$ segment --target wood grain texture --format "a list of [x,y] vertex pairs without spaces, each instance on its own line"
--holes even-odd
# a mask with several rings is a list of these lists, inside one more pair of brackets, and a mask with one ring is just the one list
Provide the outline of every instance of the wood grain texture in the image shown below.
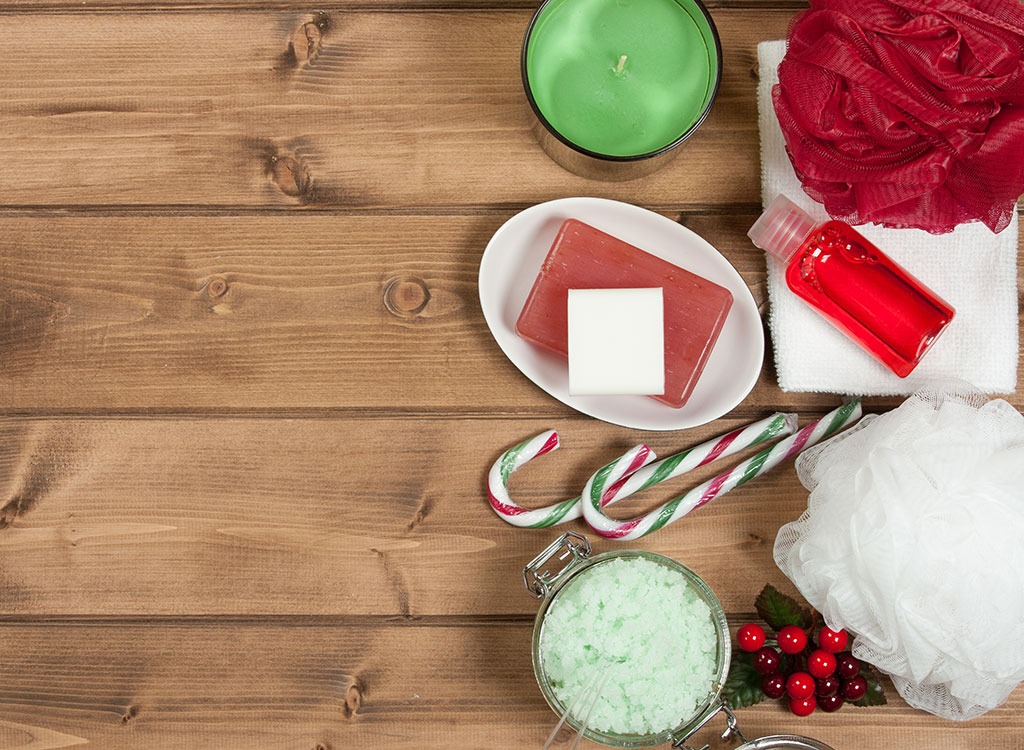
[[[504,524],[487,505],[485,479],[491,464],[512,444],[553,426],[559,428],[565,447],[525,468],[512,479],[513,496],[526,507],[541,507],[577,494],[591,473],[636,443],[646,442],[664,457],[745,423],[727,419],[680,434],[643,433],[578,419],[556,422],[515,419],[86,419],[7,419],[0,422],[0,612],[19,616],[208,615],[377,615],[408,619],[442,616],[524,616],[536,609],[520,578],[524,566],[565,528],[588,533],[581,521],[553,529],[523,530]],[[747,612],[764,582],[787,585],[770,560],[776,528],[800,515],[807,502],[791,465],[785,465],[643,541],[642,545],[677,558],[704,575],[730,611]],[[734,462],[728,461],[624,500],[614,514],[625,518],[661,504]],[[622,547],[596,538],[596,548]]]
[[[0,368],[8,408],[72,408],[107,401],[109,406],[205,407],[254,405],[403,407],[416,404],[429,409],[470,399],[484,405],[494,384],[486,377],[477,378],[477,397],[469,397],[461,370],[467,367],[501,368],[503,356],[484,335],[474,285],[479,255],[496,220],[454,220],[446,218],[328,217],[263,218],[247,216],[210,219],[112,218],[13,220],[9,252],[2,260],[2,341],[6,353]],[[509,373],[499,385],[517,387]]]
[[[279,11],[308,12],[317,8],[299,0],[162,0],[158,2],[145,2],[141,0],[9,0],[4,4],[8,12],[58,12],[62,11],[131,10],[137,12],[163,12],[183,10],[220,11]],[[394,12],[427,10],[450,12],[482,10],[493,11],[497,10],[533,12],[540,4],[535,0],[335,0],[328,6],[333,10],[350,12],[387,10]],[[796,12],[807,8],[806,0],[702,0],[705,7],[713,11],[722,9],[756,11],[776,10]]]
[[[595,468],[642,440],[663,456],[778,409],[800,411],[805,421],[837,404],[835,395],[782,393],[775,384],[770,350],[758,385],[739,408],[714,424],[676,434],[630,431],[585,418],[539,392],[506,360],[486,330],[475,287],[480,254],[493,232],[516,211],[547,199],[590,194],[636,203],[682,222],[722,249],[764,306],[764,261],[744,236],[760,205],[755,93],[757,41],[782,37],[801,1],[721,0],[710,3],[725,47],[724,79],[712,115],[669,168],[641,181],[615,184],[584,181],[553,165],[534,142],[519,79],[519,45],[534,4],[523,0],[341,0],[322,10],[290,0],[9,0],[0,10],[0,579],[0,750],[53,748],[301,750],[540,747],[555,722],[531,675],[529,652],[535,602],[521,584],[522,567],[561,530],[516,530],[496,518],[485,501],[485,472],[504,448],[545,428],[558,428],[564,447],[514,476],[512,493],[531,508],[573,495]],[[734,628],[752,616],[752,600],[765,582],[794,591],[771,561],[777,528],[801,514],[808,496],[788,464],[635,545],[673,556],[701,573],[722,600]],[[792,731],[821,738],[838,750],[984,750],[1020,745],[1024,689],[984,718],[958,727],[907,707],[890,688],[888,707],[796,719],[777,706],[759,705],[740,714],[748,736]],[[613,514],[623,517],[654,506],[713,473],[706,469],[623,502]],[[888,410],[897,399],[869,399],[868,410]]]
[[[479,215],[328,214],[207,216],[0,216],[5,251],[0,256],[0,392],[8,412],[51,413],[149,409],[188,410],[335,409],[430,414],[451,410],[474,414],[527,413],[567,418],[571,411],[532,385],[504,356],[486,328],[478,302],[477,277],[480,257],[490,237],[512,212],[490,212]],[[739,208],[725,213],[686,213],[681,221],[721,249],[736,267],[762,307],[766,299],[764,259],[744,234],[757,215]],[[774,381],[769,341],[762,377],[737,414],[758,413],[783,399]],[[784,401],[793,408],[820,410],[833,399],[812,394],[787,394]]]
[[[441,206],[523,204],[574,194],[615,197],[655,207],[759,200],[754,67],[756,41],[784,35],[791,11],[751,12],[724,10],[716,14],[725,50],[723,85],[711,116],[668,168],[645,180],[623,184],[597,183],[574,177],[551,162],[534,141],[519,75],[519,46],[530,12],[391,13],[357,12],[324,15],[283,12],[40,14],[0,15],[0,39],[42,39],[61,54],[26,54],[20,45],[0,46],[0,194],[3,205],[360,206]],[[717,179],[727,163],[732,179]]]
[[[104,748],[300,750],[389,747],[412,750],[427,747],[521,748],[540,747],[558,719],[544,703],[529,666],[531,623],[407,626],[352,620],[329,624],[220,622],[132,624],[62,622],[0,625],[6,649],[0,705],[0,745],[4,750],[73,747],[83,741]],[[1018,690],[1006,705],[963,728],[910,709],[891,692],[891,704],[881,709],[846,709],[799,720],[773,702],[741,711],[741,724],[748,737],[787,732],[814,736],[836,747],[955,747],[959,750],[987,750],[1002,743],[1024,708],[1024,690]],[[871,738],[863,730],[868,720],[873,726]],[[569,747],[568,736],[555,747]],[[714,741],[712,730],[702,738]]]

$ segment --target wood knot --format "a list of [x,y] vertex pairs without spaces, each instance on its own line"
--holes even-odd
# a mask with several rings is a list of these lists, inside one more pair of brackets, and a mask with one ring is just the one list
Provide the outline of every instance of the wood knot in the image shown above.
[[422,523],[433,509],[435,502],[434,498],[428,496],[424,496],[419,503],[411,521],[407,526],[407,532],[410,532]]
[[223,296],[228,290],[228,284],[227,280],[221,277],[215,277],[209,281],[206,288],[208,296],[212,299],[217,299]]
[[325,12],[317,12],[311,20],[306,22],[297,28],[290,39],[285,57],[293,66],[312,65],[320,54],[323,38],[332,26],[332,18]]
[[275,152],[270,154],[267,160],[266,170],[268,175],[281,191],[286,195],[306,200],[310,198],[312,191],[312,178],[309,172],[301,162],[291,156],[279,154]]
[[295,31],[290,42],[292,55],[295,65],[313,64],[320,51],[322,40],[322,33],[315,23],[307,22]]
[[19,517],[29,511],[36,502],[37,498],[23,495],[17,495],[0,507],[0,530],[9,528],[15,521]]
[[127,724],[133,720],[138,714],[138,707],[134,705],[130,705],[121,716],[121,724]]
[[343,709],[346,718],[352,718],[358,711],[362,705],[363,697],[363,687],[357,679],[348,689],[346,693]]
[[555,737],[553,744],[569,744],[577,734],[577,730],[572,727],[566,722],[559,730]]
[[319,742],[314,745],[312,750],[331,750],[331,746],[325,742]]
[[431,299],[431,293],[427,285],[422,279],[412,276],[397,276],[387,281],[384,286],[383,297],[384,304],[387,310],[397,317],[408,319],[417,317],[425,310]]

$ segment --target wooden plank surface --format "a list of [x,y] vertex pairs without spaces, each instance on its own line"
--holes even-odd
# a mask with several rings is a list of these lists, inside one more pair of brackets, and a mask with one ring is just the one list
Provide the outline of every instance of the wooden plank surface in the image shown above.
[[[299,0],[168,0],[147,3],[141,0],[9,0],[5,5],[6,12],[42,12],[114,10],[131,10],[135,12],[208,11],[230,10],[234,12],[275,11],[310,12],[312,6]],[[533,12],[540,4],[530,0],[403,0],[335,0],[325,8],[344,12],[386,10],[390,12],[417,11],[454,11],[495,10]],[[807,3],[802,0],[704,0],[703,5],[711,11],[744,9],[749,11],[782,10],[796,12],[807,8]]]
[[[712,115],[668,169],[639,181],[607,184],[576,178],[552,164],[534,142],[519,78],[519,46],[534,4],[523,0],[341,0],[322,10],[290,0],[256,3],[245,0],[12,0],[0,8],[0,590],[0,749],[61,747],[334,750],[342,748],[539,748],[557,719],[545,705],[531,673],[529,651],[535,602],[522,587],[521,569],[558,531],[513,529],[496,518],[485,502],[485,472],[503,449],[543,429],[558,428],[564,448],[515,475],[515,498],[532,508],[572,495],[596,467],[643,440],[663,456],[776,410],[799,411],[805,422],[839,403],[835,395],[782,393],[775,383],[769,349],[761,379],[737,410],[710,425],[677,434],[617,428],[579,415],[537,390],[505,358],[486,329],[475,289],[480,254],[493,232],[516,211],[548,199],[577,195],[607,196],[657,210],[709,239],[735,265],[764,308],[764,260],[744,236],[760,205],[756,109],[756,42],[783,36],[801,1],[719,0],[710,4],[724,44],[724,78]],[[771,560],[776,530],[804,510],[807,495],[788,464],[635,545],[680,559],[702,574],[721,599],[734,627],[752,617],[752,599],[765,582],[794,591]],[[744,709],[740,719],[748,736],[795,731],[843,748],[975,750],[1020,745],[1024,689],[984,718],[957,727],[909,707],[889,688],[889,706],[796,719],[775,704]],[[711,474],[705,470],[622,503],[615,516],[652,507]],[[899,399],[867,399],[868,411],[885,411]]]
[[[230,615],[234,614],[369,615],[409,618],[450,615],[527,615],[537,607],[522,585],[522,567],[564,529],[518,529],[501,522],[486,502],[485,474],[504,449],[553,425],[544,420],[189,418],[79,419],[10,419],[0,422],[0,490],[8,500],[0,512],[5,613],[12,615]],[[643,546],[680,559],[705,576],[730,612],[749,612],[762,584],[787,585],[770,560],[776,529],[802,513],[807,495],[793,493],[793,468],[787,464],[643,541]],[[513,495],[525,507],[541,507],[577,494],[591,472],[642,440],[664,457],[747,422],[730,418],[683,433],[640,433],[576,418],[556,423],[566,446],[514,476]],[[666,501],[715,473],[710,467],[623,501],[614,515],[625,518]],[[620,545],[595,539],[595,548],[613,549]],[[587,534],[579,520],[564,527]]]
[[[9,242],[0,262],[4,284],[0,291],[0,379],[8,408],[27,411],[152,408],[362,408],[428,412],[449,409],[485,413],[498,409],[565,415],[569,411],[534,387],[509,363],[487,331],[479,306],[476,283],[480,257],[492,233],[512,214],[503,212],[474,216],[329,215],[196,217],[60,216],[0,218],[0,230]],[[750,245],[729,254],[763,302],[764,260]],[[721,217],[693,216],[688,223],[715,241],[727,237]],[[753,214],[728,217],[729,239]]]
[[[230,747],[239,750],[311,750],[388,747],[411,750],[426,747],[541,747],[558,719],[545,704],[533,680],[529,657],[530,622],[433,625],[382,625],[363,622],[260,624],[231,620],[222,622],[186,621],[148,625],[64,622],[4,627],[5,644],[10,654],[0,697],[0,746],[8,750],[74,747],[78,742],[115,750],[126,748]],[[962,750],[986,750],[999,744],[1024,708],[1024,691],[1018,691],[1005,706],[972,723],[968,731],[898,704],[878,709],[845,709],[831,715],[820,713],[789,725],[839,748],[863,747],[865,718],[896,728],[893,733],[875,732],[912,747],[956,747]],[[788,720],[777,705],[761,705],[742,712],[744,727],[752,736],[772,732]],[[569,747],[570,736],[555,747]]]
[[[472,414],[525,413],[566,417],[572,412],[528,382],[502,354],[483,321],[476,285],[480,257],[490,236],[513,212],[472,215],[313,214],[201,216],[0,216],[0,232],[7,248],[0,256],[0,384],[6,409],[21,413],[135,410],[367,409],[432,415],[449,409]],[[680,220],[722,250],[741,274],[761,307],[766,303],[764,259],[744,235],[757,216],[747,208],[724,213],[686,213]],[[736,413],[757,414],[779,402],[769,341],[762,378]],[[811,394],[786,394],[792,408],[821,410],[832,399]]]
[[[0,38],[43,39],[60,55],[26,55],[18,45],[0,47],[0,147],[5,156],[0,178],[0,205],[365,206],[433,206],[527,204],[571,194],[607,196],[654,206],[757,201],[759,188],[753,67],[757,40],[783,36],[792,12],[722,11],[716,14],[725,52],[723,83],[713,113],[671,166],[649,178],[622,185],[571,178],[547,158],[534,141],[519,75],[519,46],[530,12],[378,13],[363,11],[322,16],[283,12],[39,14],[0,15]],[[312,22],[318,42],[310,60],[287,54],[295,35]],[[716,179],[728,163],[732,179]]]

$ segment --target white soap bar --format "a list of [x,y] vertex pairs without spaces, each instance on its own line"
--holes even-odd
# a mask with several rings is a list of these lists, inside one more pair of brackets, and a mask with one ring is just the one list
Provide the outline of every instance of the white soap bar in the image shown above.
[[662,395],[665,387],[663,290],[659,287],[636,289],[568,289],[568,348],[569,394],[573,396],[594,395]]

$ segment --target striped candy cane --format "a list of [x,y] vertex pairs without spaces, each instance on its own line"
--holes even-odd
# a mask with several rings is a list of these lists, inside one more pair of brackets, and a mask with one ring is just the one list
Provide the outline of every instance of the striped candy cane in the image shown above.
[[729,470],[718,475],[648,513],[632,519],[621,521],[609,518],[602,510],[604,506],[649,486],[656,482],[645,482],[639,471],[618,484],[612,477],[624,475],[621,467],[632,466],[636,456],[646,446],[637,446],[618,459],[603,467],[589,479],[582,493],[582,507],[585,520],[601,536],[622,541],[633,540],[655,531],[765,472],[854,422],[861,416],[860,401],[853,401],[833,411],[791,436],[760,452]]
[[[508,491],[508,485],[511,474],[533,459],[557,449],[560,445],[557,432],[550,430],[518,444],[502,454],[492,467],[488,477],[488,494],[491,507],[501,518],[512,525],[529,528],[542,528],[582,517],[582,509],[579,496],[574,497],[546,507],[531,510],[521,507],[512,500]],[[638,446],[632,460],[619,466],[620,473],[635,471],[657,457],[647,446]]]
[[[769,417],[654,463],[655,455],[647,446],[637,446],[628,461],[619,460],[612,476],[606,477],[604,505],[657,483],[676,477],[695,468],[761,443],[792,433],[796,427],[796,415],[778,413]],[[488,494],[491,507],[504,520],[513,525],[530,528],[542,528],[583,517],[583,508],[579,496],[539,509],[526,509],[515,503],[509,495],[508,485],[511,474],[533,459],[557,449],[560,444],[556,431],[547,431],[517,445],[502,454],[492,467],[488,477]]]

